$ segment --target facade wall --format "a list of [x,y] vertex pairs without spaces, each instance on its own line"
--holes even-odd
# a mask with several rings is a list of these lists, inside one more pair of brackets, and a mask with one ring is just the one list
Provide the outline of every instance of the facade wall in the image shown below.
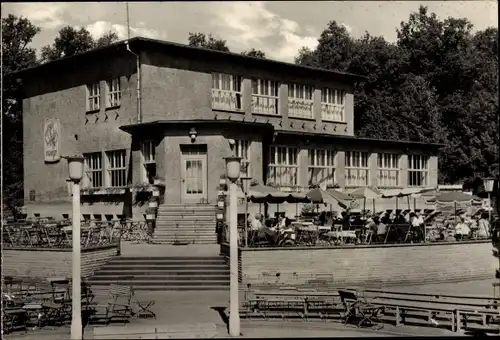
[[[72,273],[72,254],[71,249],[67,250],[61,249],[56,250],[52,249],[4,249],[2,254],[3,258],[3,276],[39,278],[44,279],[50,277],[71,277]],[[82,250],[81,259],[81,269],[83,277],[89,277],[102,266],[118,254],[118,245],[107,246],[91,248]]]
[[[207,61],[192,53],[188,56],[171,56],[158,52],[141,52],[141,70],[142,122],[162,120],[229,120],[272,124],[276,130],[353,136],[353,85],[336,81],[332,75],[311,79],[303,70],[296,75],[273,70],[270,66],[266,69],[224,61]],[[134,57],[130,54],[117,54],[76,65],[54,78],[53,74],[43,74],[25,83],[26,98],[23,103],[24,114],[24,185],[25,205],[28,212],[57,217],[67,213],[71,216],[71,189],[67,180],[67,163],[64,159],[52,164],[45,163],[43,156],[43,125],[47,118],[59,118],[61,125],[61,154],[65,156],[77,153],[101,152],[105,162],[105,151],[127,149],[128,182],[139,184],[144,182],[140,141],[152,138],[147,132],[133,136],[119,129],[121,125],[137,124],[137,77]],[[208,148],[207,158],[208,202],[215,202],[219,177],[224,173],[223,157],[231,155],[227,139],[251,140],[251,172],[254,179],[265,183],[270,141],[265,140],[264,132],[248,133],[247,128],[210,130],[202,126],[193,125],[198,131],[197,144],[206,144]],[[157,138],[156,153],[157,174],[166,180],[166,203],[180,203],[180,144],[191,145],[187,131],[169,128]],[[212,75],[213,71],[242,77],[242,109],[237,111],[212,110]],[[252,90],[250,77],[279,81],[279,115],[256,114],[251,110]],[[291,82],[315,86],[313,118],[293,118],[288,115],[288,86]],[[345,122],[327,122],[321,120],[321,87],[345,90]],[[125,198],[103,196],[88,202],[82,196],[82,214],[97,213],[119,215],[126,211]],[[285,141],[286,145],[300,147],[299,186],[308,188],[307,167],[307,149],[315,145],[306,137],[298,136]],[[105,80],[118,78],[121,85],[121,105],[117,108],[105,109]],[[336,182],[340,187],[345,188],[345,172],[344,153],[351,145],[333,145],[325,142],[317,148],[333,148],[337,151],[336,162]],[[98,112],[86,113],[86,85],[99,80],[101,91],[101,107]],[[437,156],[430,156],[430,185],[437,184]],[[371,151],[370,166],[376,167],[376,150],[365,144],[362,149]],[[133,214],[143,215],[145,207],[132,206]],[[405,150],[395,150],[402,153],[401,172],[405,174]],[[30,201],[31,192],[35,192],[35,199]],[[401,177],[404,188],[406,175]],[[370,175],[375,177],[375,168]]]
[[241,249],[241,258],[242,287],[249,283],[255,285],[301,285],[320,277],[331,276],[329,284],[340,286],[353,285],[377,285],[420,284],[444,281],[460,281],[490,278],[495,268],[495,258],[491,256],[491,242],[487,241],[444,243],[434,244],[366,246],[346,247],[288,249],[284,248],[263,249]]

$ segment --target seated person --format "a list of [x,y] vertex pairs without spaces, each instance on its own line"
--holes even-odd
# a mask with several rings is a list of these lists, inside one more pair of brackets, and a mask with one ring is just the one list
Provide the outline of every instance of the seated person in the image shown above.
[[465,238],[470,235],[470,229],[468,225],[466,224],[465,220],[465,216],[460,216],[459,222],[456,224],[455,229],[455,238],[456,240],[460,240]]
[[486,213],[482,213],[478,222],[478,229],[477,234],[478,238],[488,238],[490,235],[490,225],[488,219],[488,214]]
[[388,217],[383,217],[379,222],[377,226],[377,242],[382,243],[384,243],[387,231],[387,227],[388,223],[389,222]]
[[368,218],[365,225],[363,226],[365,235],[365,243],[372,242],[373,237],[374,233],[376,235],[377,226],[378,218],[376,217],[374,218]]

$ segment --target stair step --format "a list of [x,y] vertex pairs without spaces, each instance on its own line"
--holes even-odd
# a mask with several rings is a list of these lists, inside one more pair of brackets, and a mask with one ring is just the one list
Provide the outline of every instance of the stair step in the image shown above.
[[[165,287],[174,286],[187,286],[198,287],[221,286],[229,286],[230,282],[229,278],[226,280],[211,280],[207,281],[181,280],[170,280],[154,281],[150,281],[146,279],[140,280],[132,280],[134,289],[138,286],[161,286]],[[92,278],[87,281],[92,287],[95,282],[96,285],[101,284],[99,285],[111,284],[116,283],[116,278],[112,278],[107,281],[94,280],[94,278]]]
[[[227,275],[209,276],[205,275],[189,276],[161,275],[134,275],[132,282],[141,281],[159,281],[163,282],[178,281],[186,281],[193,282],[202,281],[204,282],[209,281],[224,282],[229,281],[229,274]],[[111,281],[116,280],[117,275],[96,275],[92,277],[92,281]],[[117,276],[128,276],[129,273],[125,273]]]
[[[108,269],[102,269],[95,273],[93,277],[104,276],[131,276],[138,277],[147,275],[152,276],[157,276],[161,275],[168,276],[176,276],[181,277],[190,276],[197,277],[201,275],[212,278],[222,275],[230,275],[229,268],[222,268],[219,270],[203,270],[201,269],[197,271],[171,271],[167,269],[165,270],[156,270],[150,269],[146,270],[141,268],[135,269],[122,270]],[[122,275],[125,271],[127,275]]]
[[[229,291],[229,286],[199,286],[179,285],[165,286],[159,285],[141,286],[134,283],[134,291]],[[97,291],[102,290],[103,292],[102,296],[105,296],[107,299],[109,286],[111,283],[106,284],[100,282],[92,285],[92,289]]]
[[176,236],[176,235],[180,237],[184,236],[189,237],[196,237],[201,238],[206,237],[217,236],[217,235],[213,230],[211,231],[202,231],[194,232],[178,230],[158,230],[153,233],[153,235],[160,236],[158,235],[168,236],[172,236],[172,237]]
[[160,264],[146,263],[140,264],[136,263],[132,263],[118,263],[108,264],[101,269],[109,270],[113,269],[121,270],[125,270],[128,268],[132,269],[153,270],[157,269],[158,270],[217,270],[224,269],[226,265],[225,263],[213,264],[208,265],[182,264],[182,263],[166,265],[159,263]]
[[219,263],[225,259],[220,256],[201,257],[197,256],[173,257],[133,257],[121,256],[111,260],[109,263],[113,263],[126,261],[135,263],[140,262],[159,262],[168,264],[173,263],[189,263],[202,265],[206,264],[215,263]]

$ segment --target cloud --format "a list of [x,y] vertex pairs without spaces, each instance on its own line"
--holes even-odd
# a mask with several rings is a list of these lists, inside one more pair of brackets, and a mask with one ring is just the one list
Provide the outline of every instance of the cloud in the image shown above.
[[46,29],[55,29],[65,24],[63,17],[68,3],[18,3],[13,5],[13,12],[18,15],[26,17],[36,25]]
[[[111,31],[117,34],[119,39],[122,40],[127,38],[127,26],[119,24],[114,24],[110,22],[104,21],[97,21],[93,23],[86,26],[86,28],[91,34],[94,38],[98,38],[107,33]],[[146,28],[143,22],[140,22],[136,25],[139,27],[130,27],[130,33],[131,37],[140,36],[157,39],[165,39],[165,34],[160,33],[156,30]]]
[[276,14],[265,8],[265,4],[261,2],[254,2],[250,3],[242,2],[237,2],[233,3],[218,3],[214,4],[211,10],[214,17],[212,21],[212,25],[216,26],[221,37],[227,39],[229,48],[243,50],[251,48],[261,49],[271,58],[287,61],[292,61],[301,47],[307,47],[313,49],[317,46],[317,37],[309,35],[311,31],[303,30],[296,21],[283,18]]

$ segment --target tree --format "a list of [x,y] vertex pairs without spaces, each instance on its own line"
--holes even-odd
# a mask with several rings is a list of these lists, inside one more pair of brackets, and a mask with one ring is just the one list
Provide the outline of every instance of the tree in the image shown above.
[[203,33],[191,33],[190,31],[188,39],[188,45],[190,46],[204,48],[221,51],[226,52],[230,51],[227,45],[226,40],[221,39],[217,39],[210,34],[206,35]]
[[498,28],[490,28],[474,33],[468,20],[460,18],[439,19],[433,12],[429,14],[426,7],[420,6],[417,12],[411,14],[407,22],[402,22],[397,32],[398,40],[394,45],[381,37],[374,37],[367,33],[360,39],[352,38],[344,27],[338,25],[333,21],[328,24],[318,40],[316,50],[300,49],[295,63],[364,75],[368,78],[355,85],[354,127],[357,136],[391,139],[402,139],[429,142],[444,142],[445,146],[440,159],[440,181],[451,183],[464,181],[466,185],[476,183],[478,178],[489,176],[498,176],[498,79]]
[[109,45],[117,41],[118,39],[118,37],[116,33],[114,32],[109,31],[109,32],[100,37],[95,43],[95,47],[101,47]]
[[252,48],[251,50],[245,51],[241,53],[243,55],[257,58],[266,59],[265,54],[263,51]]
[[61,29],[53,44],[42,47],[41,52],[41,58],[42,62],[47,62],[56,60],[60,58],[70,56],[87,51],[94,48],[108,45],[119,39],[115,32],[108,32],[98,39],[94,40],[88,30],[84,28],[78,30],[70,26],[66,26]]
[[3,115],[3,132],[2,137],[4,145],[4,150],[9,150],[3,154],[3,183],[4,203],[7,213],[15,213],[17,207],[21,206],[23,201],[23,159],[22,118],[22,104],[21,95],[22,83],[17,79],[8,75],[14,72],[37,65],[36,51],[29,46],[36,35],[40,32],[40,28],[34,25],[26,18],[10,15],[2,20],[2,36],[3,88],[3,99],[2,103]]

